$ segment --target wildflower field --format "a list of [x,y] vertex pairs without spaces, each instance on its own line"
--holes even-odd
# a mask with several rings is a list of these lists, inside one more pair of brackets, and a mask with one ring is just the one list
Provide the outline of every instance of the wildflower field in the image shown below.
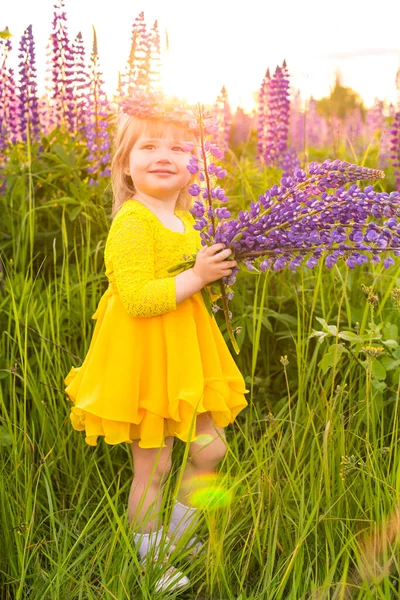
[[[64,3],[56,3],[48,56],[48,86],[44,95],[37,94],[33,28],[28,27],[18,47],[21,68],[17,77],[6,61],[14,44],[4,31],[0,44],[0,407],[0,598],[5,600],[80,599],[151,599],[161,597],[206,600],[399,599],[400,593],[398,540],[400,529],[399,407],[400,379],[400,108],[377,101],[370,110],[356,104],[344,114],[325,114],[312,98],[302,105],[299,94],[292,91],[287,63],[267,71],[260,88],[257,113],[231,112],[225,88],[212,107],[205,107],[219,126],[210,129],[210,140],[202,144],[206,163],[193,159],[191,169],[207,175],[193,189],[193,213],[205,243],[223,240],[235,250],[239,266],[231,278],[221,284],[222,300],[210,306],[250,390],[247,407],[226,431],[229,448],[216,480],[206,486],[198,536],[210,540],[205,555],[192,559],[180,554],[173,562],[189,576],[192,586],[183,592],[156,595],[151,578],[140,567],[125,513],[134,468],[128,444],[88,446],[69,422],[70,402],[64,391],[64,378],[72,366],[79,366],[88,349],[94,326],[91,318],[107,285],[103,255],[111,214],[110,160],[118,99],[157,83],[160,44],[156,25],[147,28],[142,13],[133,24],[132,50],[113,99],[105,95],[96,36],[91,56],[86,58],[82,37],[69,41]],[[181,467],[187,459],[187,446],[176,440],[171,475],[165,487],[164,514],[170,514]]]

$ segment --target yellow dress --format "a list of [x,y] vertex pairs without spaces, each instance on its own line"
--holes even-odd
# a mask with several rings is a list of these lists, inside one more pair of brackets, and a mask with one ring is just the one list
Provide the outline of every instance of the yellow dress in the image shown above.
[[[194,219],[188,211],[174,211],[185,225],[184,233],[175,232],[166,227],[151,210],[136,200],[127,200],[113,219],[106,243],[104,258],[109,285],[92,316],[96,323],[88,352],[81,367],[72,367],[65,379],[65,390],[73,404],[70,415],[73,429],[86,432],[85,443],[96,447],[99,436],[103,436],[107,444],[130,443],[137,438],[141,448],[165,447],[164,437],[175,436],[187,442],[193,416],[210,410],[215,425],[224,427],[233,422],[239,412],[247,406],[245,382],[229,350],[213,316],[209,315],[200,291],[176,305],[175,274],[168,273],[168,268],[182,262],[182,258],[198,252],[201,247],[199,232],[193,229]],[[195,421],[190,441],[195,440],[196,430]]]

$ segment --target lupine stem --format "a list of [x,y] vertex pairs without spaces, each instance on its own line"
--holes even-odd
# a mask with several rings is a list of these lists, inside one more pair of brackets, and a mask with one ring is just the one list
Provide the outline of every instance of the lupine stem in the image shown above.
[[[208,166],[204,140],[204,131],[202,114],[202,110],[200,104],[198,106],[199,114],[200,138],[202,157],[207,190],[207,200],[210,211],[210,216],[212,227],[212,237],[215,237],[215,222],[211,194],[211,188],[208,170]],[[229,338],[236,353],[239,354],[240,350],[236,341],[229,316],[228,302],[226,292],[226,287],[222,277],[219,281],[219,285],[220,289],[224,315],[225,319]]]

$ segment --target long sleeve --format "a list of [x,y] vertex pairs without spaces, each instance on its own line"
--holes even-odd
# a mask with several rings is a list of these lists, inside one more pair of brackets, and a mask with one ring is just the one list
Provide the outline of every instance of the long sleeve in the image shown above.
[[120,218],[116,217],[110,229],[109,236],[107,241],[108,255],[112,265],[112,271],[119,296],[124,307],[130,315],[137,317],[150,317],[166,313],[176,309],[176,295],[175,280],[174,276],[163,278],[155,279],[154,268],[154,245],[151,221],[144,215],[128,209]]

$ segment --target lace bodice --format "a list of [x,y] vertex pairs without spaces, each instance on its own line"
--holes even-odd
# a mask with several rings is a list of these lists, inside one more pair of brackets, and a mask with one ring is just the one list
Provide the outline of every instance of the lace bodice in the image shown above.
[[174,211],[185,225],[184,233],[175,232],[166,227],[151,210],[136,200],[127,200],[113,219],[106,242],[104,258],[110,293],[118,293],[124,308],[134,317],[150,317],[176,310],[176,301],[175,274],[168,273],[168,268],[182,262],[184,257],[198,252],[201,248],[200,233],[193,228],[194,218],[188,211]]

